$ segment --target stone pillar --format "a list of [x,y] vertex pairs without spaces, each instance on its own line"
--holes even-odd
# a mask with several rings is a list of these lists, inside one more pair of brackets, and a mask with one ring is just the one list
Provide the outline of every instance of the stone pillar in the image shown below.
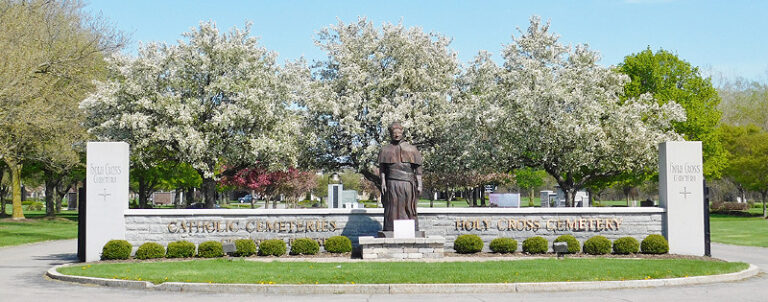
[[659,145],[659,205],[666,209],[663,225],[663,232],[669,243],[670,248],[669,252],[675,254],[693,255],[702,256],[705,252],[704,232],[703,177],[702,150],[700,141],[685,142],[664,142]]
[[124,212],[128,209],[129,187],[129,145],[124,142],[87,142],[86,199],[87,212],[86,216],[85,261],[96,261],[100,259],[102,249],[105,243],[113,239],[125,239],[125,225]]

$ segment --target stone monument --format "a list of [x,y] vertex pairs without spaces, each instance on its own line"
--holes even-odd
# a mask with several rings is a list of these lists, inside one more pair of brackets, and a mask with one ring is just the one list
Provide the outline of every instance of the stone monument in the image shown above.
[[86,203],[87,213],[85,219],[86,226],[85,243],[85,261],[96,261],[100,259],[100,255],[104,244],[113,239],[125,239],[125,224],[124,213],[128,208],[129,184],[129,145],[124,142],[87,142]]
[[705,253],[704,223],[703,182],[702,148],[699,141],[664,142],[659,145],[659,206],[667,209],[663,224],[665,236],[669,243],[669,253],[674,254],[696,255],[701,256]]

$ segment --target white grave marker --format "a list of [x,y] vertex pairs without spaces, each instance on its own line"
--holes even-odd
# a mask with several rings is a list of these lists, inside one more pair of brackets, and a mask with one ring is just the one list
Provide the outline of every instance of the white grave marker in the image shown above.
[[393,238],[415,238],[415,220],[410,220],[405,219],[403,220],[393,220]]
[[489,204],[493,206],[502,207],[511,207],[520,208],[520,193],[493,193],[489,195]]
[[86,216],[85,261],[95,261],[100,260],[102,248],[110,239],[125,239],[125,232],[124,211],[128,209],[129,186],[129,145],[124,142],[88,142],[87,146],[86,197]]
[[684,142],[667,142],[659,144],[659,186],[660,206],[666,208],[666,216],[664,224],[666,238],[669,242],[669,253],[703,256],[705,252],[704,240],[703,171],[701,142]]

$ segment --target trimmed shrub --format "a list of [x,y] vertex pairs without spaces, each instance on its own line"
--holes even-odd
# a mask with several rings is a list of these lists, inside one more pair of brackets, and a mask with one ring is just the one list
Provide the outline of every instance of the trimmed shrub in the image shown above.
[[215,241],[207,241],[202,243],[198,247],[198,257],[207,258],[213,258],[220,257],[224,256],[222,243]]
[[283,240],[279,239],[270,239],[261,242],[259,246],[258,255],[261,256],[283,256],[286,252],[286,244]]
[[540,236],[534,236],[524,240],[522,248],[524,252],[531,254],[539,254],[546,253],[548,249],[548,241],[544,238]]
[[39,211],[43,209],[44,208],[44,204],[41,202],[34,201],[28,205],[27,208],[28,210],[33,211]]
[[324,247],[327,252],[334,253],[344,253],[351,252],[352,250],[351,240],[345,236],[333,236],[327,239],[326,239]]
[[573,236],[571,235],[561,235],[554,240],[553,245],[553,250],[554,248],[554,243],[557,242],[566,242],[568,246],[568,254],[572,254],[580,252],[581,248],[579,241]]
[[166,250],[166,258],[185,258],[194,257],[196,249],[195,245],[191,242],[182,240],[183,241],[177,241],[169,243]]
[[517,249],[517,245],[518,245],[517,241],[511,238],[497,238],[492,240],[489,246],[492,252],[499,253],[514,253]]
[[481,251],[483,246],[483,241],[479,236],[470,234],[460,235],[455,239],[454,244],[454,249],[457,253],[466,254],[472,253],[476,253]]
[[637,253],[639,249],[640,244],[635,238],[631,237],[623,237],[616,239],[613,243],[613,253],[618,254],[630,254]]
[[665,254],[669,252],[669,245],[667,241],[663,236],[657,234],[653,234],[648,236],[642,241],[640,246],[642,253],[649,254]]
[[233,254],[234,256],[243,257],[247,257],[257,253],[257,245],[253,240],[249,239],[239,239],[235,240],[235,244],[236,250]]
[[129,258],[132,250],[132,245],[128,241],[124,240],[109,240],[103,247],[102,251],[101,260],[120,260]]
[[727,202],[713,202],[710,206],[711,212],[722,213],[726,213],[734,211],[746,211],[749,207],[749,203]]
[[583,251],[588,254],[595,255],[602,255],[607,254],[611,252],[611,241],[605,237],[599,235],[590,238],[586,240],[583,247]]
[[307,238],[300,238],[293,241],[291,245],[290,254],[293,255],[316,255],[319,251],[319,243],[313,239]]
[[140,259],[148,259],[163,258],[165,255],[165,248],[161,244],[153,242],[146,242],[139,247],[136,251],[135,258]]

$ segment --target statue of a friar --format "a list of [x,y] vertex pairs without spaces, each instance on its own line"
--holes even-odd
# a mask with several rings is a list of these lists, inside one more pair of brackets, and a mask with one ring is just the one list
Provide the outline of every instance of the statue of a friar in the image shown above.
[[416,147],[406,142],[402,142],[403,136],[403,126],[398,122],[394,122],[389,127],[389,132],[391,139],[391,144],[382,147],[378,157],[381,180],[382,202],[384,209],[384,232],[393,231],[394,220],[414,220],[415,231],[418,231],[417,205],[419,196],[422,190],[422,156]]

